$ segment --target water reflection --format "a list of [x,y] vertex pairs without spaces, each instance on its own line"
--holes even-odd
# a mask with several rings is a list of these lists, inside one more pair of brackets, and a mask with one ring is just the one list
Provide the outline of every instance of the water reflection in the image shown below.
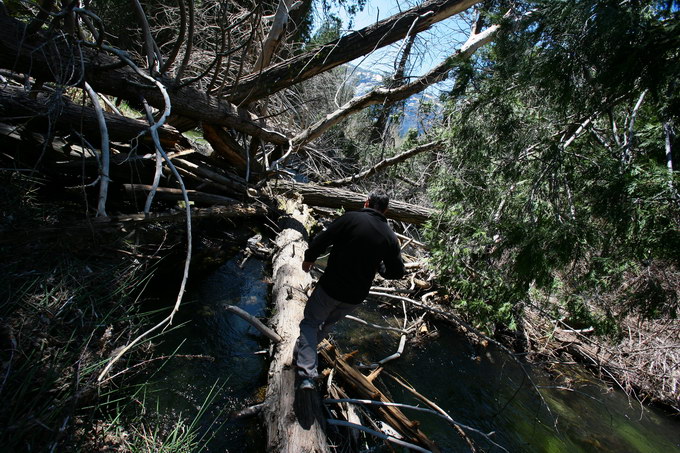
[[[401,358],[386,365],[389,372],[400,377],[443,408],[456,420],[487,433],[494,432],[492,439],[511,452],[665,452],[680,452],[680,430],[677,422],[628,399],[624,394],[592,381],[576,368],[554,370],[556,374],[569,377],[554,380],[542,371],[530,370],[531,379],[540,389],[543,402],[519,364],[491,346],[486,348],[474,346],[450,329],[440,326],[438,337],[419,346],[408,345]],[[264,282],[265,264],[251,258],[241,270],[235,258],[206,277],[188,297],[190,304],[185,305],[180,313],[188,323],[164,347],[171,351],[182,342],[180,354],[203,354],[215,357],[215,362],[174,359],[162,370],[158,407],[160,411],[188,414],[195,413],[216,381],[225,384],[204,420],[204,429],[210,433],[220,424],[224,425],[205,450],[211,452],[265,452],[265,441],[262,428],[257,419],[244,422],[226,422],[226,414],[258,401],[266,383],[266,356],[255,354],[269,345],[254,328],[238,317],[221,309],[223,303],[237,305],[256,316],[264,317],[268,298],[268,285]],[[359,361],[374,362],[395,353],[398,343],[398,334],[373,329],[348,321],[341,321],[332,336],[343,351],[360,350]],[[421,423],[420,428],[446,452],[469,452],[467,444],[440,417],[405,410],[406,414]],[[378,324],[399,325],[391,311],[377,309],[374,301],[361,306],[357,316]],[[394,401],[423,406],[410,393],[386,377],[378,384],[388,389]],[[488,452],[502,452],[477,434],[469,433],[479,447]],[[372,451],[390,451],[376,446]]]
[[179,347],[178,354],[190,354],[214,357],[215,361],[174,359],[164,367],[152,404],[156,404],[160,412],[169,411],[175,414],[181,413],[190,418],[194,417],[216,383],[220,389],[205,415],[200,419],[203,430],[211,439],[203,451],[222,452],[264,451],[265,445],[258,420],[228,421],[229,414],[260,401],[262,390],[266,384],[266,357],[258,352],[267,347],[267,342],[256,329],[237,316],[224,310],[223,304],[236,305],[255,316],[265,317],[269,286],[264,282],[265,264],[261,261],[251,258],[240,268],[239,259],[234,258],[207,276],[188,293],[176,322],[187,322],[183,327],[171,335],[171,339],[164,342],[162,348],[170,352]]
[[[528,368],[528,376],[518,363],[491,345],[487,348],[471,346],[462,336],[444,327],[439,327],[439,337],[419,347],[407,347],[404,356],[386,366],[391,373],[398,375],[445,410],[456,420],[487,433],[494,432],[492,439],[511,452],[680,452],[680,433],[678,422],[628,399],[624,394],[592,381],[575,366],[563,371],[569,378],[555,381],[541,371]],[[361,360],[371,363],[392,354],[397,348],[398,336],[392,333],[372,330],[350,321],[342,321],[334,337],[343,350],[359,349]],[[406,414],[421,422],[421,429],[447,452],[469,451],[467,444],[447,424],[437,417],[413,412]],[[392,318],[381,315],[374,302],[363,305],[357,316],[378,324],[396,323]],[[381,383],[388,388],[395,401],[423,406],[411,394],[385,377]],[[480,447],[489,452],[503,451],[474,433],[468,433]],[[544,402],[533,385],[539,388]],[[570,384],[567,390],[563,384]]]

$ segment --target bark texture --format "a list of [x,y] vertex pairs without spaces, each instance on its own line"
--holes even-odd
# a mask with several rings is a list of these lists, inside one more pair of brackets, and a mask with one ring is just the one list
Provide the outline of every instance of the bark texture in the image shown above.
[[[94,109],[76,104],[56,91],[51,95],[39,92],[35,98],[28,97],[24,89],[8,85],[0,89],[0,113],[6,122],[14,120],[25,123],[26,118],[32,118],[32,126],[37,128],[36,121],[54,121],[53,127],[57,130],[77,131],[94,143],[98,142],[100,135],[100,131]],[[116,142],[129,142],[136,139],[147,143],[151,142],[148,122],[104,112],[110,140]],[[165,146],[173,146],[178,145],[184,148],[190,147],[189,141],[174,128],[170,126],[165,126],[158,129],[160,141]]]
[[[338,209],[353,210],[361,209],[368,195],[337,188],[333,188],[312,184],[306,184],[280,180],[270,187],[276,193],[297,193],[301,195],[305,204]],[[391,200],[386,214],[387,218],[414,224],[421,224],[427,221],[435,212],[435,210],[398,201]]]
[[287,201],[286,210],[290,214],[281,218],[279,223],[281,230],[276,241],[277,251],[273,259],[272,277],[274,282],[272,293],[275,315],[272,321],[274,330],[281,336],[282,340],[277,346],[270,366],[264,413],[267,429],[267,451],[292,453],[329,451],[323,426],[322,417],[316,400],[318,396],[316,392],[300,391],[296,395],[293,353],[295,342],[299,333],[299,324],[302,319],[307,296],[305,291],[312,285],[311,276],[300,269],[307,246],[305,225],[310,219],[309,213],[295,201]]

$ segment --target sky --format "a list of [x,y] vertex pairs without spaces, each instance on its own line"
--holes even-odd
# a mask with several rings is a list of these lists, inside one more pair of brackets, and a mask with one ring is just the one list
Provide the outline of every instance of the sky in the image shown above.
[[[428,31],[420,33],[410,60],[412,77],[422,75],[450,55],[467,39],[468,27],[457,15],[432,26]],[[343,20],[343,32],[348,33],[365,27],[398,13],[409,9],[413,4],[422,3],[411,0],[367,0],[367,4],[363,11],[357,14],[353,20],[352,27],[348,28],[349,20],[343,9],[337,9],[333,11]],[[368,56],[355,60],[351,64],[360,67],[389,73],[394,71],[395,60],[403,44],[403,39],[396,43],[383,49],[378,49]]]

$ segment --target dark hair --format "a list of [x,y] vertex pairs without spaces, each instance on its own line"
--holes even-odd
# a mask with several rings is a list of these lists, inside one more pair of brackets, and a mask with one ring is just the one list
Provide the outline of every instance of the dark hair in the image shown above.
[[385,192],[381,191],[373,191],[368,197],[368,207],[376,210],[381,212],[385,212],[387,210],[389,202],[389,197]]

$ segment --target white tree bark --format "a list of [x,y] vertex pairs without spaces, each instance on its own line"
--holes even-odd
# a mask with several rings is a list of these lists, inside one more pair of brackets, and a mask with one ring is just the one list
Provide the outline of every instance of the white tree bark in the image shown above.
[[110,160],[109,139],[108,130],[103,111],[99,103],[97,94],[95,92],[87,82],[84,82],[84,88],[93,103],[93,107],[98,121],[101,135],[101,152],[100,175],[100,187],[97,211],[97,215],[101,217],[107,217],[106,208],[106,203],[108,195],[108,188],[110,180],[109,174]]
[[260,71],[269,65],[276,50],[283,38],[290,15],[291,11],[303,3],[301,1],[289,0],[280,0],[275,14],[273,18],[273,22],[266,38],[262,45],[262,50],[254,66],[253,71],[255,73]]

